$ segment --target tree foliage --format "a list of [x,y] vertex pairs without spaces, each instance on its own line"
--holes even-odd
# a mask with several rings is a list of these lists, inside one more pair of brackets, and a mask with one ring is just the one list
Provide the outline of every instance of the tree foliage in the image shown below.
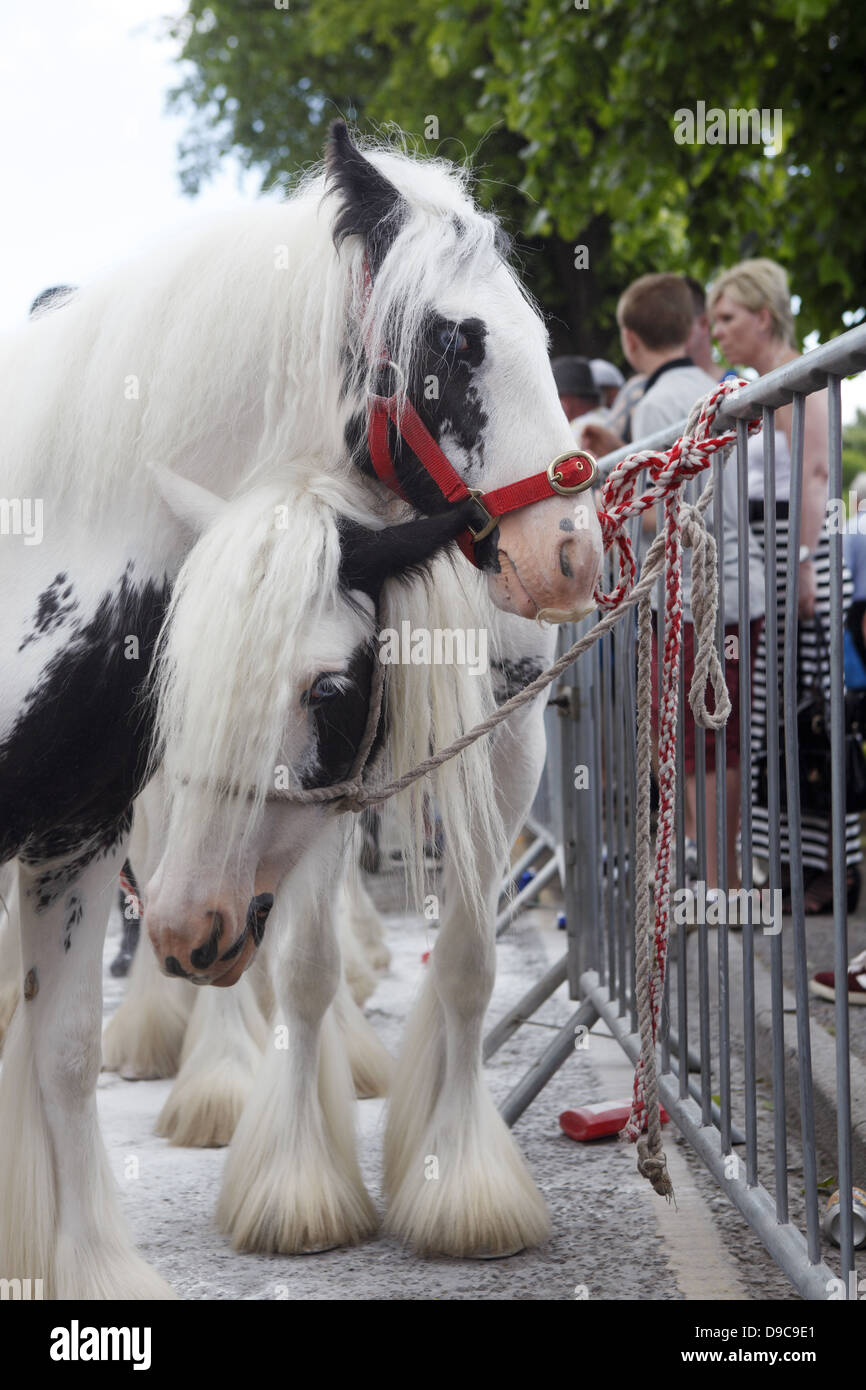
[[[480,201],[496,207],[518,239],[526,277],[550,315],[557,346],[617,357],[613,310],[617,294],[634,276],[656,269],[687,270],[703,279],[746,255],[770,255],[786,266],[802,305],[797,325],[802,335],[817,329],[824,339],[843,330],[842,313],[861,312],[866,257],[860,219],[866,176],[866,105],[862,98],[866,28],[850,0],[696,0],[687,6],[663,0],[345,0],[287,0],[289,9],[255,0],[194,0],[172,28],[185,67],[172,101],[191,115],[181,154],[182,183],[193,193],[229,151],[262,172],[264,185],[288,182],[297,168],[319,159],[329,119],[341,113],[365,132],[404,133],[410,147],[473,163]],[[701,102],[709,108],[782,110],[784,138],[781,153],[752,144],[677,144],[675,112]],[[588,247],[589,269],[575,266],[577,246]]]

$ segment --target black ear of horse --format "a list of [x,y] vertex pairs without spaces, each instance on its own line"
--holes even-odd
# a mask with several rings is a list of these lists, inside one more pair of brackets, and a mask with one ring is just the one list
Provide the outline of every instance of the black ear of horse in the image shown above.
[[333,239],[338,248],[349,235],[359,235],[364,241],[372,274],[376,273],[395,238],[406,212],[406,204],[401,193],[354,145],[344,121],[336,120],[331,124],[326,152],[328,190],[338,195],[341,205],[334,222]]
[[445,512],[373,531],[350,521],[340,522],[341,544],[340,583],[346,590],[359,589],[376,599],[383,584],[388,578],[422,573],[425,565],[439,551],[455,539],[477,515],[475,504],[470,501],[449,506]]

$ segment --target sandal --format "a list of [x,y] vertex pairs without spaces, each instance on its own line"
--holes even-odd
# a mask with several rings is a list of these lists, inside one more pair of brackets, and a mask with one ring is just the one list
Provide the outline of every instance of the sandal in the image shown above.
[[[834,903],[833,878],[832,869],[819,873],[804,884],[804,916],[832,915]],[[861,875],[858,865],[850,865],[847,870],[846,878],[847,908],[848,913],[855,911],[859,898],[861,885]],[[783,901],[783,911],[790,911],[790,903],[786,909]]]

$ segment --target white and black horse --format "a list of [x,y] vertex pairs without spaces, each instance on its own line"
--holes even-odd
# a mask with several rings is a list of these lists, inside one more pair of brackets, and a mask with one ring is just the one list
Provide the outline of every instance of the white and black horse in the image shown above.
[[[554,467],[572,448],[548,365],[544,327],[501,255],[495,221],[474,208],[459,176],[442,165],[383,152],[362,156],[337,125],[324,175],[312,177],[287,202],[262,202],[78,291],[2,343],[4,533],[1,538],[0,862],[17,858],[24,1002],[10,1029],[0,1081],[0,1274],[41,1278],[52,1297],[160,1296],[163,1284],[135,1255],[119,1221],[96,1121],[102,934],[125,854],[130,805],[149,769],[154,712],[148,676],[175,580],[195,540],[190,514],[264,484],[295,484],[309,473],[334,480],[333,510],[344,517],[342,582],[332,539],[333,601],[350,602],[322,651],[312,633],[291,677],[306,680],[299,748],[306,777],[330,782],[363,724],[373,614],[348,598],[461,538],[499,609],[523,615],[573,616],[589,608],[601,564],[601,539],[595,511]],[[391,1225],[422,1249],[493,1251],[540,1238],[544,1224],[538,1204],[522,1216],[499,1202],[498,1175],[513,1147],[482,1093],[475,1053],[493,969],[489,902],[464,894],[460,884],[494,885],[499,867],[459,837],[450,847],[456,863],[453,929],[445,919],[424,1010],[450,1027],[447,1055],[429,1048],[394,1094],[390,1135]],[[276,850],[242,872],[181,882],[164,864],[152,888],[151,936],[165,971],[224,986],[237,978],[253,956],[271,899],[313,846],[324,853],[312,813],[281,809]],[[222,1215],[239,1242],[287,1248],[266,1208],[281,1154],[254,1199],[226,1198]],[[506,765],[527,764],[513,814],[522,813],[543,751],[538,715],[497,741]],[[248,689],[265,687],[284,654],[278,624],[263,619],[256,646],[244,648]],[[370,1229],[372,1210],[343,1172],[342,1192],[350,1209],[331,1220],[346,1239]],[[434,1138],[455,1187],[439,1183],[439,1203],[416,1166]],[[205,699],[191,754],[224,747],[225,732]],[[260,790],[262,735],[251,722],[237,762]],[[316,711],[344,693],[347,679],[358,687],[337,729],[323,730]],[[463,492],[428,469],[431,447],[445,452]],[[436,1129],[443,1085],[458,1099],[459,1119]],[[239,819],[208,847],[226,869]],[[513,799],[508,769],[493,758],[492,783],[505,803]],[[323,996],[313,984],[305,997],[321,1024]],[[530,494],[511,485],[545,477],[551,488]],[[384,568],[373,518],[394,548]],[[232,884],[217,906],[208,900],[215,882]],[[530,628],[536,656],[546,656],[546,640]],[[313,1032],[300,1044],[315,1071]],[[427,754],[410,739],[391,752]],[[468,722],[473,710],[451,710],[451,722]],[[464,483],[485,496],[465,499]]]

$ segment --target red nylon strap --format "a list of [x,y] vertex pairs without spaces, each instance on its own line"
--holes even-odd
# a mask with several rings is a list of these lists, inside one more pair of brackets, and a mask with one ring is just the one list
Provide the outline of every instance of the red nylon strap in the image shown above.
[[[368,421],[368,439],[372,463],[379,479],[402,499],[407,500],[397,478],[388,444],[387,423],[391,420],[448,503],[464,500],[472,495],[424,424],[411,402],[407,400],[401,413],[395,396],[373,398]],[[544,471],[482,495],[478,499],[490,516],[498,518],[510,512],[557,494],[548,473]],[[594,467],[584,454],[578,453],[559,461],[554,474],[559,482],[569,488],[587,485],[593,477]],[[472,532],[466,530],[458,539],[461,550],[475,564]]]
[[[393,492],[404,500],[408,500],[398,480],[388,444],[388,420],[392,422],[448,503],[463,501],[473,495],[432,436],[410,401],[406,398],[401,411],[396,395],[372,397],[369,403],[368,424],[368,441],[371,460],[377,476]],[[493,519],[530,504],[558,494],[547,470],[484,494],[474,493],[479,504]],[[553,475],[566,493],[588,485],[594,475],[594,466],[585,454],[577,452],[572,456],[562,456],[552,467]],[[383,367],[392,366],[384,344],[375,345],[368,341],[366,345],[369,358],[377,358]],[[475,564],[473,533],[467,529],[457,538],[460,549]],[[366,309],[372,290],[372,277],[365,257],[362,301]]]
[[[491,514],[499,516],[529,504],[557,494],[546,471],[520,480],[483,495],[484,505]],[[572,457],[561,461],[557,466],[557,473],[567,487],[576,487],[582,484],[588,485],[595,471],[584,454],[577,453]]]
[[400,413],[395,396],[384,399],[384,408],[404,439],[448,502],[464,501],[470,494],[466,485],[456,472],[447,457],[430,434],[411,402],[406,400]]
[[383,405],[373,404],[368,421],[368,441],[371,460],[378,477],[391,490],[403,499],[407,500],[396,475],[388,444],[388,425],[389,413]]

